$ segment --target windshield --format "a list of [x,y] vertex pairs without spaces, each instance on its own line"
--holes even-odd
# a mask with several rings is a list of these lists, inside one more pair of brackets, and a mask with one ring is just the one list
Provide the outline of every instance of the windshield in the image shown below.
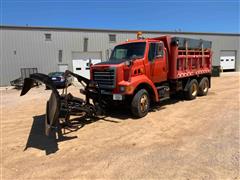
[[139,42],[135,43],[131,43],[119,45],[115,47],[111,55],[110,60],[111,61],[121,61],[133,59],[143,58],[144,56],[145,49],[146,43],[144,42]]

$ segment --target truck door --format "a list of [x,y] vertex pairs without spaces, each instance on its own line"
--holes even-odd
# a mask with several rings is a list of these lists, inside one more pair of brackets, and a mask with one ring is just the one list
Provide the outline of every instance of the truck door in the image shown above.
[[168,80],[167,79],[167,69],[166,56],[164,52],[164,46],[162,42],[158,42],[160,43],[150,43],[149,45],[149,49],[148,58],[150,65],[150,75],[153,82],[156,83],[164,81]]

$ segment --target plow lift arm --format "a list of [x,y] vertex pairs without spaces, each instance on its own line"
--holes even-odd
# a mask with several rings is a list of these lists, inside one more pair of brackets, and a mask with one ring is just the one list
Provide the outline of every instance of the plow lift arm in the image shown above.
[[[39,81],[44,84],[50,88],[52,92],[49,99],[46,104],[45,127],[45,133],[48,137],[52,130],[59,130],[62,124],[67,126],[71,126],[71,122],[69,120],[71,115],[76,116],[93,117],[101,113],[101,98],[99,86],[95,83],[86,78],[67,70],[64,74],[66,81],[62,94],[59,94],[59,92],[49,76],[44,74],[39,73],[31,74],[29,78],[25,78],[23,87],[20,96],[25,95],[33,86],[34,88],[35,82]],[[72,84],[74,76],[77,79],[79,83],[81,83],[84,89],[80,89],[80,93],[85,94],[85,99],[74,97],[71,93],[67,93],[67,87]],[[90,103],[91,99],[94,103]]]

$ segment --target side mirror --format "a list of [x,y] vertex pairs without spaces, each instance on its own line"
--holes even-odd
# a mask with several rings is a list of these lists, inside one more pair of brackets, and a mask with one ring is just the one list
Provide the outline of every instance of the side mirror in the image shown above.
[[125,65],[129,67],[133,65],[134,63],[134,61],[133,60],[129,60],[125,62]]

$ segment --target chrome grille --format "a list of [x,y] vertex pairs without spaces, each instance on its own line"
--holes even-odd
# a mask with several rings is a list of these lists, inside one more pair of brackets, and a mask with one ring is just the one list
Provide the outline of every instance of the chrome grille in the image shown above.
[[101,89],[111,89],[115,88],[115,69],[111,68],[112,69],[97,70],[93,70],[93,80],[96,81]]

